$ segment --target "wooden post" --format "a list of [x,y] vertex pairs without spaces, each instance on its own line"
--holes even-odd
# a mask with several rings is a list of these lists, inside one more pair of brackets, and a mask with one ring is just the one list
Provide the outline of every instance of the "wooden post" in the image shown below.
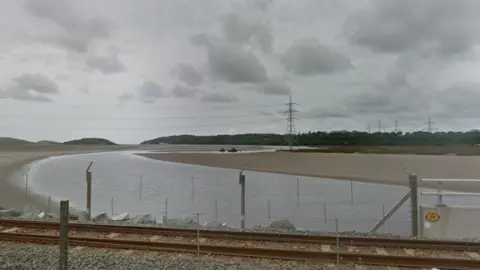
[[66,201],[61,201],[60,204],[60,244],[59,265],[59,269],[62,270],[67,270],[68,268],[68,226],[69,206],[69,202],[68,200]]
[[92,185],[92,173],[90,170],[90,169],[93,164],[93,160],[89,165],[86,170],[86,175],[87,189],[86,200],[86,204],[88,215],[88,220],[91,220],[91,205],[92,189],[91,191]]
[[350,189],[351,197],[350,195],[351,199],[351,204],[353,207],[354,202],[353,193],[353,181],[350,181]]
[[410,174],[409,177],[409,183],[411,194],[411,225],[411,230],[412,236],[413,236],[417,237],[418,235],[419,222],[418,217],[418,176],[414,174]]
[[268,221],[270,224],[271,220],[271,203],[269,199],[267,204],[268,210]]
[[215,203],[215,221],[218,222],[218,201],[216,198]]
[[243,171],[241,171],[239,175],[239,182],[241,186],[241,227],[243,231],[245,228],[245,176],[243,173]]

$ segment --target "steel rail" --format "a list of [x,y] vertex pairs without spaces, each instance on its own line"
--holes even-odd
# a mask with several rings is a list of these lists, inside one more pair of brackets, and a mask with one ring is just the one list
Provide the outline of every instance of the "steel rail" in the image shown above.
[[[392,266],[403,267],[437,267],[453,269],[480,268],[480,260],[453,259],[430,257],[419,257],[399,256],[353,253],[339,252],[340,263],[350,263],[372,265]],[[256,248],[218,245],[201,245],[199,251],[203,254],[232,256],[253,257],[288,260],[310,260],[328,262],[335,262],[337,259],[337,253],[333,252],[327,252],[305,251],[282,249]],[[194,244],[144,241],[94,238],[86,237],[69,237],[69,245],[74,246],[82,246],[100,248],[120,249],[143,250],[165,252],[197,253],[198,246]],[[8,233],[0,232],[0,241],[9,241],[40,244],[51,245],[58,245],[59,241],[59,237],[46,235],[15,233]]]
[[[391,238],[369,237],[345,236],[339,236],[339,244],[353,246],[375,246],[389,248],[404,248],[427,249],[464,251],[480,251],[480,243],[476,242],[447,240],[420,239]],[[225,239],[251,241],[287,242],[291,243],[308,244],[325,244],[336,245],[337,236],[327,235],[309,235],[274,233],[252,232],[228,231],[221,231],[200,229],[199,232],[202,238]],[[69,223],[69,230],[111,233],[137,234],[187,237],[197,237],[197,229],[187,229],[156,227],[149,227],[118,225],[95,224],[75,223]],[[30,221],[26,220],[14,220],[0,219],[0,226],[59,230],[59,222]]]

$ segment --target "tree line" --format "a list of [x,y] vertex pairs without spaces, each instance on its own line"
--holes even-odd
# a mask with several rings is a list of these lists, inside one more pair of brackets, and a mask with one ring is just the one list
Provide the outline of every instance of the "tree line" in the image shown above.
[[[480,144],[480,131],[474,130],[466,132],[434,132],[434,133],[418,131],[419,132],[378,132],[372,133],[356,131],[339,131],[325,132],[321,131],[296,134],[293,138],[294,145],[305,146],[339,145],[352,146],[374,146],[417,145],[433,145],[437,146],[450,145],[467,145]],[[256,133],[250,133],[248,134],[222,135],[201,136],[191,135],[180,135],[160,137],[140,143],[142,144],[219,144],[242,145],[288,145],[289,135],[268,133],[264,134]]]

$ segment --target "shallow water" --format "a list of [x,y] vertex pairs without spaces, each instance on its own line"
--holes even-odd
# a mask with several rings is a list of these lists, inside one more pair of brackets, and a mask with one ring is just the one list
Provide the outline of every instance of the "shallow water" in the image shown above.
[[[215,220],[228,223],[238,227],[240,223],[240,187],[238,179],[239,171],[235,170],[171,163],[153,160],[138,156],[127,152],[87,154],[49,158],[32,164],[29,171],[30,187],[34,192],[52,196],[53,200],[68,199],[75,208],[85,209],[86,193],[85,169],[92,160],[93,187],[92,208],[93,213],[105,212],[109,215],[128,212],[132,215],[139,214],[152,214],[159,219],[166,215],[170,218],[193,216],[200,212],[200,223]],[[246,171],[246,226],[251,227],[257,224],[267,225],[271,221],[285,218],[290,220],[299,228],[317,230],[336,231],[335,220],[337,218],[339,231],[369,231],[382,217],[407,191],[406,187],[304,177]],[[407,235],[410,229],[408,202],[387,223],[381,231]],[[445,203],[460,204],[479,203],[480,199],[473,197],[444,198]],[[421,203],[435,203],[435,197],[421,197]]]

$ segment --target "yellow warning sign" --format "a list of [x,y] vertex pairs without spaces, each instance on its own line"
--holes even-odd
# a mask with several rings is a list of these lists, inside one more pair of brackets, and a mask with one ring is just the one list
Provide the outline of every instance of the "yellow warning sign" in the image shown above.
[[436,222],[440,220],[440,215],[437,213],[433,212],[429,212],[425,215],[425,219],[430,222]]

